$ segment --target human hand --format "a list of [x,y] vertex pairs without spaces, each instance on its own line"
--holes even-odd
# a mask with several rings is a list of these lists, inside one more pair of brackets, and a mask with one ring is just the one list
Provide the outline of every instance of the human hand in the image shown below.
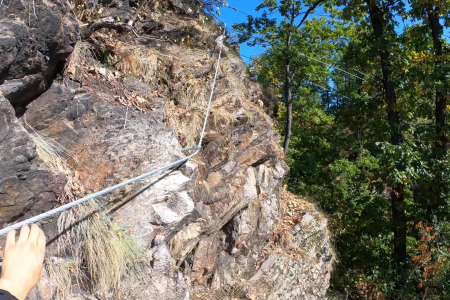
[[19,300],[24,300],[33,287],[37,284],[41,277],[42,268],[44,259],[46,238],[42,230],[34,224],[30,227],[26,225],[22,226],[18,240],[16,243],[15,231],[10,231],[7,236],[1,275],[0,282],[0,288],[7,291]]

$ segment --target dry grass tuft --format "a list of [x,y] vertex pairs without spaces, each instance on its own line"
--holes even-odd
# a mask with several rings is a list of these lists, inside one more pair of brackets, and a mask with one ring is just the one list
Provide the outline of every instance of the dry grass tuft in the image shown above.
[[244,114],[245,114],[249,122],[251,122],[255,119],[255,115],[252,111],[248,110],[244,110]]
[[60,244],[60,252],[65,253],[69,250],[75,258],[78,268],[86,270],[86,275],[89,281],[83,280],[83,277],[79,279],[85,289],[102,298],[107,298],[113,296],[120,286],[121,279],[125,276],[133,275],[139,268],[139,263],[143,262],[145,255],[145,251],[136,241],[131,235],[131,233],[121,228],[102,212],[102,208],[98,203],[92,202],[88,202],[62,214],[58,222],[59,230],[66,232],[66,238],[64,243]]
[[[145,257],[145,251],[131,235],[131,232],[120,227],[107,215],[103,213],[104,209],[99,203],[91,201],[64,212],[58,217],[58,232],[61,236],[57,241],[57,246],[60,257],[73,256],[72,261],[69,265],[62,258],[53,258],[46,261],[46,267],[52,280],[57,286],[57,299],[67,299],[71,291],[72,282],[74,281],[81,287],[102,299],[111,298],[119,289],[121,280],[126,276],[132,275],[138,270]],[[71,171],[61,154],[61,150],[56,143],[48,141],[36,133],[31,136],[36,145],[37,153],[44,163],[52,170],[56,172],[64,172],[67,178],[67,182],[60,200],[63,203],[68,203],[85,194],[84,188],[77,174]]]
[[156,56],[152,51],[142,47],[125,44],[120,42],[116,42],[114,46],[115,57],[114,58],[115,65],[118,70],[129,76],[132,76],[136,78],[141,79],[146,83],[150,83],[154,79],[155,71],[158,66],[158,61]]
[[72,273],[76,271],[75,266],[72,262],[59,258],[55,257],[51,257],[46,259],[44,265],[52,281],[56,286],[56,291],[55,299],[69,299],[71,294],[72,280]]
[[205,116],[203,112],[197,109],[192,109],[186,114],[187,118],[181,119],[180,124],[180,128],[184,137],[185,137],[186,145],[193,145],[197,144],[199,138],[202,131]]
[[79,196],[82,191],[82,186],[79,182],[79,176],[78,172],[74,172],[74,174],[70,171],[70,167],[67,163],[64,157],[68,156],[79,166],[87,170],[85,166],[80,163],[77,158],[70,154],[68,150],[65,147],[53,140],[42,136],[32,127],[25,120],[25,124],[30,128],[32,132],[30,136],[36,147],[36,151],[38,156],[49,169],[57,173],[64,173],[66,176],[67,182],[62,195],[61,194],[60,202],[64,203],[68,203],[75,200],[75,196]]
[[36,146],[36,151],[38,155],[42,160],[52,171],[57,172],[65,172],[67,166],[64,160],[61,155],[61,152],[64,151],[59,144],[53,143],[49,140],[47,141],[36,132],[34,134],[30,134],[31,139],[32,139]]
[[[171,127],[177,131],[181,142],[184,146],[191,146],[197,144],[202,131],[207,103],[205,96],[205,90],[203,89],[193,87],[185,88],[178,98],[178,105],[176,105],[172,102],[166,102],[165,109],[165,118]],[[223,107],[212,107],[210,113],[209,121],[209,126],[222,133],[227,134],[235,121],[233,114]]]
[[205,105],[206,101],[207,101],[206,96],[206,90],[203,85],[197,84],[188,84],[178,95],[174,95],[177,100],[178,104],[183,108],[190,108],[194,106],[200,106]]
[[[69,254],[73,256],[76,268],[80,272],[75,272],[75,279],[84,289],[101,298],[108,298],[114,295],[120,287],[122,277],[133,275],[140,267],[140,263],[144,262],[145,251],[131,235],[131,231],[127,231],[112,221],[110,217],[104,213],[104,209],[99,202],[91,201],[78,206],[61,214],[58,220],[58,232],[63,234],[56,243],[61,256]],[[68,179],[62,198],[62,202],[70,202],[75,200],[75,194],[84,194],[84,189],[78,178],[67,171]]]
[[231,127],[235,121],[236,120],[232,113],[227,110],[223,108],[212,108],[211,111],[212,112],[211,117],[211,121],[216,129],[221,130],[227,129]]
[[173,96],[177,99],[177,106],[174,102],[166,103],[165,109],[166,115],[166,119],[173,128],[176,129],[183,145],[190,146],[197,144],[202,130],[205,116],[206,104],[206,91],[203,86],[196,84],[189,84]]
[[67,5],[68,8],[74,13],[78,20],[79,20],[85,23],[89,22],[95,19],[99,18],[99,7],[93,4],[97,1],[93,0],[67,0],[63,2],[63,3]]
[[204,117],[205,116],[204,111],[199,108],[194,108],[181,110],[177,109],[172,103],[167,103],[165,109],[166,115],[165,117],[170,126],[177,131],[181,141],[182,145],[187,146],[191,146],[196,145],[198,141],[203,127]]
[[138,72],[139,67],[139,63],[137,59],[128,51],[124,51],[126,52],[123,52],[118,60],[118,64],[117,65],[118,69],[122,70],[125,74],[133,74]]

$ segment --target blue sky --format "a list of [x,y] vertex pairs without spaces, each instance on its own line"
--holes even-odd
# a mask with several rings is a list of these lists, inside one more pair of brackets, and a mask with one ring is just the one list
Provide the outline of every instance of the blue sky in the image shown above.
[[[247,16],[240,12],[236,11],[224,6],[220,8],[220,15],[219,19],[226,23],[227,28],[231,28],[232,25],[236,23],[242,23],[247,21]],[[262,0],[227,0],[229,6],[246,13],[255,16],[260,16],[263,11],[257,12],[255,11],[255,7],[262,3]],[[248,65],[252,62],[248,57],[257,56],[265,50],[262,46],[258,46],[250,47],[244,42],[241,46],[241,57]],[[407,26],[411,24],[410,20],[405,20],[404,23],[399,20],[398,32],[400,35],[404,28],[403,23]],[[324,14],[323,9],[319,8],[310,16],[312,17],[317,14],[320,15]],[[449,28],[445,28],[444,33],[448,42],[450,35]],[[333,82],[330,79],[329,86],[332,90],[334,87]],[[316,57],[319,59],[324,59],[320,57]],[[228,34],[232,31],[228,30]]]
[[[255,12],[254,8],[263,2],[260,0],[228,0],[228,5],[235,8],[240,10],[248,14],[255,16],[260,16],[262,12]],[[227,24],[227,27],[231,27],[232,24],[246,22],[247,20],[247,16],[243,14],[226,7],[222,7],[220,10],[220,16],[219,18]],[[241,45],[241,54],[249,57],[257,55],[265,50],[262,46],[249,47],[245,43]],[[242,57],[244,61],[249,62],[249,59]]]
[[[225,22],[228,28],[230,28],[232,24],[246,22],[247,20],[247,16],[241,13],[224,6],[220,8],[220,15],[219,19]],[[260,16],[262,12],[255,12],[255,7],[262,3],[262,0],[228,0],[228,5],[241,11],[254,16]],[[261,46],[248,47],[246,43],[241,44],[241,55],[249,57],[256,56],[265,50],[265,49]],[[447,37],[445,38],[448,40],[450,36],[450,29],[445,27],[444,33]],[[247,58],[242,56],[242,58],[245,62],[249,63],[251,61]],[[400,24],[400,29],[403,30],[402,26]],[[404,22],[408,24],[408,21]]]

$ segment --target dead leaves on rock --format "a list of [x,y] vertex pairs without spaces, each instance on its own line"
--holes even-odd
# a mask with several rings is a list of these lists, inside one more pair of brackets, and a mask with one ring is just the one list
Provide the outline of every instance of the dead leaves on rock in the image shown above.
[[297,245],[292,245],[294,238],[291,233],[293,227],[301,221],[305,213],[316,210],[313,204],[293,194],[288,192],[283,188],[280,195],[280,203],[283,213],[283,217],[280,219],[276,219],[273,231],[268,243],[264,250],[265,253],[274,253],[287,256],[296,259],[302,257],[304,251]]
[[131,94],[133,95],[127,96],[118,96],[115,100],[119,102],[122,105],[126,107],[130,107],[130,106],[135,108],[139,111],[145,114],[148,110],[153,111],[156,109],[153,106],[149,104],[149,99],[142,97],[139,95],[135,93]]

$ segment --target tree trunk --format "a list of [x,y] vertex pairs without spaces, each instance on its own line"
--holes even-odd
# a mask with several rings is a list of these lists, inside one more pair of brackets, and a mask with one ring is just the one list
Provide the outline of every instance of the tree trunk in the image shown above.
[[286,67],[285,93],[284,91],[285,96],[287,109],[286,114],[286,119],[285,138],[283,146],[284,150],[285,158],[287,155],[287,153],[292,133],[292,109],[293,105],[292,100],[292,96],[290,88],[291,83],[290,80],[289,63]]
[[286,116],[285,139],[283,144],[284,154],[286,158],[289,146],[289,143],[291,138],[292,132],[292,93],[291,89],[292,81],[293,77],[291,76],[290,63],[290,49],[291,45],[292,33],[293,28],[295,19],[295,3],[293,3],[292,11],[291,16],[290,25],[286,42],[286,48],[287,56],[285,70],[284,95],[287,107]]
[[[392,73],[389,50],[383,42],[384,30],[382,20],[381,11],[374,1],[365,0],[369,7],[370,20],[376,37],[380,44],[379,55],[381,60],[383,79],[383,83],[388,110],[388,119],[391,129],[390,143],[394,145],[398,145],[402,143],[402,135],[400,127],[400,121],[399,114],[396,108],[397,101],[394,84],[392,80]],[[391,195],[391,208],[393,221],[394,245],[393,257],[398,262],[402,262],[406,260],[406,244],[407,228],[404,198],[404,188],[402,184],[391,188],[390,197]]]
[[435,147],[439,156],[445,154],[445,147],[448,140],[446,132],[446,104],[447,106],[446,91],[447,85],[445,75],[442,69],[442,61],[444,58],[443,54],[441,37],[443,32],[443,29],[439,21],[438,7],[435,11],[432,6],[427,6],[426,10],[430,24],[436,61],[435,64],[435,71],[441,84],[441,86],[436,87],[435,111],[436,127],[435,125],[436,137]]
[[[446,147],[448,140],[447,131],[448,127],[446,123],[447,121],[446,111],[447,101],[447,85],[448,85],[445,74],[443,62],[444,58],[442,42],[443,27],[439,22],[439,7],[436,6],[434,10],[432,5],[428,5],[425,9],[427,14],[431,30],[434,50],[435,52],[435,74],[440,82],[440,85],[436,86],[435,107],[435,146],[433,150],[434,157],[438,160],[442,160],[446,153]],[[446,203],[441,200],[441,195],[445,185],[442,174],[444,166],[441,163],[435,171],[435,180],[430,186],[430,190],[431,196],[428,202],[427,213],[427,217],[431,223],[433,219],[433,216],[438,208]]]

